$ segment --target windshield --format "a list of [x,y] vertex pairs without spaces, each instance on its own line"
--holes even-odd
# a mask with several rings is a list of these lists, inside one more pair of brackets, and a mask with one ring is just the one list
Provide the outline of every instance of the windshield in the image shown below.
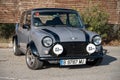
[[53,26],[62,25],[70,27],[83,27],[82,24],[83,23],[79,21],[81,21],[80,18],[77,13],[73,12],[34,12],[33,15],[33,24],[35,27],[46,26]]

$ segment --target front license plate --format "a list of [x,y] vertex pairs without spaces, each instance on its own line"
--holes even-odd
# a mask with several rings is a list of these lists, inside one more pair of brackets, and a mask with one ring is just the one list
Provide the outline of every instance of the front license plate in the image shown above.
[[86,64],[86,59],[70,59],[66,60],[60,60],[60,65],[75,65]]

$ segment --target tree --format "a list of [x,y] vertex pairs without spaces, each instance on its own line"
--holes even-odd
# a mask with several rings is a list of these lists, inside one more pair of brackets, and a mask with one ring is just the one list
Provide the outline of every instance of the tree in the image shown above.
[[14,24],[0,24],[0,38],[2,38],[9,39],[14,33],[14,28],[15,30]]
[[101,38],[108,39],[109,39],[109,34],[112,29],[108,24],[108,20],[109,16],[107,12],[105,12],[102,8],[101,10],[99,6],[93,6],[89,8],[88,8],[84,11],[82,13],[82,18],[84,22],[84,23],[89,25],[89,28],[88,29],[92,31],[94,31],[101,35],[103,37]]

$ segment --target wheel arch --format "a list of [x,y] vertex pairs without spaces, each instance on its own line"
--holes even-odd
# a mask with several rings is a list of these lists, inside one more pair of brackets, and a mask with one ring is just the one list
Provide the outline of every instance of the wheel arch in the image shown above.
[[20,46],[18,42],[18,38],[17,35],[14,35],[12,39],[12,43],[14,43],[14,40],[16,40],[16,44],[19,49]]
[[12,38],[12,44],[14,41],[15,38],[18,43],[18,40],[17,35],[14,35]]
[[39,57],[39,53],[35,44],[34,41],[30,41],[27,45],[27,49],[29,47],[31,50],[33,55],[37,57]]

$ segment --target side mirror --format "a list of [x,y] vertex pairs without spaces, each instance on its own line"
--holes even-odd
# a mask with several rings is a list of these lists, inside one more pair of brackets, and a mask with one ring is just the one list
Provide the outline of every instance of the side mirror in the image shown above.
[[85,24],[85,27],[88,28],[91,26],[89,24]]
[[24,24],[23,27],[23,29],[29,29],[30,27],[30,25],[26,24]]

